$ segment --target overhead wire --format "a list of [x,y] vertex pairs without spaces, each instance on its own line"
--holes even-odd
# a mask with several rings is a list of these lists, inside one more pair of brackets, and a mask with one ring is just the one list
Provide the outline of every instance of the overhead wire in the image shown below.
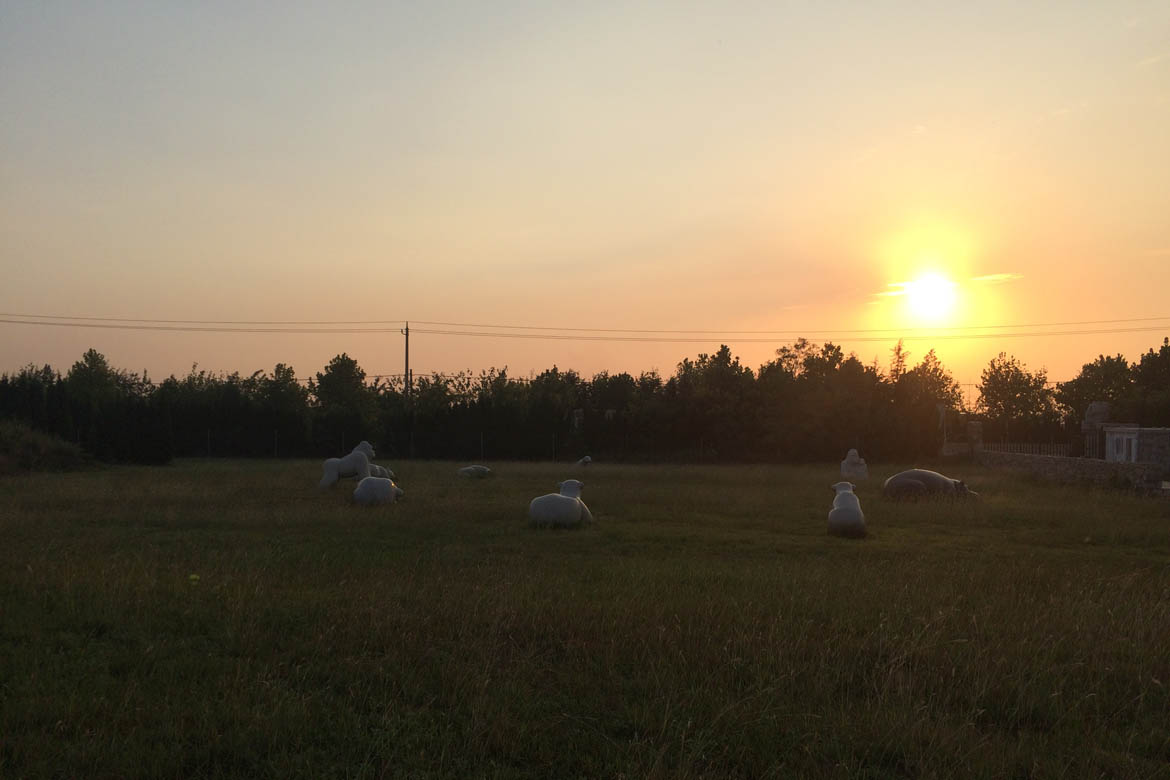
[[734,330],[722,329],[700,330],[662,329],[586,328],[518,325],[499,325],[411,320],[418,325],[425,325],[466,328],[486,328],[528,330],[552,330],[577,332],[625,333],[670,334],[745,334],[766,335],[822,333],[831,334],[856,333],[879,333],[915,330],[950,331],[990,329],[1048,327],[1061,327],[1073,325],[1089,325],[1170,320],[1170,316],[1057,322],[1049,323],[1029,323],[992,325],[945,326],[922,328],[800,329],[772,330]]
[[107,322],[183,324],[208,325],[280,325],[299,326],[322,325],[400,325],[406,322],[402,320],[321,321],[305,320],[196,320],[107,317],[13,313],[0,312],[0,317],[7,317],[52,320],[73,320]]
[[[763,336],[871,333],[901,333],[917,331],[944,332],[1022,328],[1059,327],[1170,321],[1170,316],[1028,323],[902,328],[896,327],[882,328],[832,329],[813,328],[774,330],[599,328],[472,323],[412,320],[209,320],[160,319],[33,314],[0,312],[0,322],[54,325],[74,324],[80,327],[87,322],[112,323],[133,323],[146,330],[151,325],[255,326],[271,325],[284,327],[269,330],[233,330],[229,332],[339,332],[390,332],[409,322],[442,328],[485,328],[499,330],[554,331],[581,333],[706,335],[758,335]],[[339,325],[386,326],[382,328],[302,330],[293,330],[291,326],[310,327]],[[433,330],[428,332],[447,335],[465,335],[462,331]],[[25,320],[39,320],[80,321],[75,323],[53,322],[29,322]],[[209,327],[206,332],[216,332]],[[199,333],[203,329],[191,329]]]
[[[598,336],[567,334],[535,334],[424,329],[412,329],[412,333],[474,337],[549,340],[620,342],[666,343],[708,343],[721,340],[739,343],[774,343],[788,339],[752,337],[729,337],[726,333],[713,338],[679,337]],[[1152,326],[1128,328],[1088,329],[1065,331],[1045,331],[945,334],[939,335],[923,334],[844,337],[842,341],[855,342],[887,342],[897,338],[909,341],[936,340],[955,340],[1000,338],[1065,336],[1146,332],[1158,332],[1170,327],[1169,323],[1164,326]]]

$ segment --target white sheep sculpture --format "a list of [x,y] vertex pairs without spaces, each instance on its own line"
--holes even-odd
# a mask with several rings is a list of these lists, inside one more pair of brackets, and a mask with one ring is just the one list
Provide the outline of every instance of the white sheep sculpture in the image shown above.
[[585,523],[593,523],[593,518],[588,508],[580,497],[584,483],[571,478],[559,484],[559,493],[552,493],[537,497],[530,502],[529,511],[530,523],[535,526],[564,528],[577,527]]
[[833,507],[828,515],[828,534],[833,535],[854,538],[861,538],[867,535],[865,520],[858,497],[854,493],[855,485],[846,481],[842,481],[829,486],[835,493]]
[[356,504],[367,506],[371,506],[392,503],[404,495],[404,491],[394,483],[391,479],[369,476],[360,481],[353,494],[353,499]]
[[575,465],[582,468],[588,466],[592,461],[591,456],[585,455],[577,461]]
[[390,480],[396,479],[395,473],[391,470],[376,464],[371,463],[369,464],[370,476],[392,479]]
[[860,457],[856,449],[850,449],[847,454],[845,459],[841,462],[841,475],[844,480],[864,480],[868,478],[868,468],[865,460]]
[[457,474],[461,477],[475,479],[481,479],[493,476],[493,471],[488,467],[479,464],[462,467],[457,470]]
[[330,458],[325,460],[323,464],[323,475],[319,485],[320,490],[329,487],[344,477],[355,477],[360,480],[371,475],[370,462],[374,455],[374,450],[368,441],[363,440],[348,454],[341,458]]

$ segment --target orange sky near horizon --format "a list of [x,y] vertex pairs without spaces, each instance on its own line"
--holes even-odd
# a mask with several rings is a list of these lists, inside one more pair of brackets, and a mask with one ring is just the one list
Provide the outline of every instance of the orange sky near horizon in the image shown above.
[[[19,314],[216,321],[400,320],[670,331],[709,331],[702,343],[502,339],[415,333],[410,342],[415,373],[504,367],[520,377],[547,368],[672,373],[677,362],[726,343],[753,369],[798,335],[834,343],[884,367],[899,334],[916,362],[932,346],[959,382],[969,385],[1001,349],[1062,381],[1101,353],[1136,359],[1170,333],[1170,6],[1162,2],[986,4],[826,3],[807,8],[751,3],[688,3],[667,14],[651,3],[603,3],[577,7],[509,1],[487,7],[462,1],[405,8],[370,2],[339,8],[293,1],[277,12],[242,5],[4,4],[0,16],[0,320]],[[344,350],[373,375],[402,371],[404,339],[395,332],[352,334],[199,333],[51,327],[0,322],[0,373],[45,362],[62,371],[92,346],[116,366],[161,377],[199,367],[248,374],[283,361],[307,377]],[[930,272],[945,278],[922,298],[905,285]],[[998,326],[1012,337],[970,338],[971,330]]]

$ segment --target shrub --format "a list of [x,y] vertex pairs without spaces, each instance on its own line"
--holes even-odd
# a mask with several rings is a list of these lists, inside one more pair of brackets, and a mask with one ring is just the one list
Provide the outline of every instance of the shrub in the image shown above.
[[0,474],[14,473],[18,471],[62,471],[79,469],[86,465],[88,460],[79,447],[54,435],[34,430],[24,423],[12,420],[0,420]]

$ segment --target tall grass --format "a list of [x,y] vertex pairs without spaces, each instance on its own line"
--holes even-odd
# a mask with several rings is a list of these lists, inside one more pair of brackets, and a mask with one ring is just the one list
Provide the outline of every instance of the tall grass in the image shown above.
[[171,468],[125,468],[0,480],[0,776],[219,777],[229,776],[458,777],[1161,777],[1170,763],[1170,503],[1116,493],[1054,486],[971,467],[960,474],[985,497],[982,504],[886,504],[877,497],[877,478],[859,488],[872,536],[854,542],[825,535],[835,468],[590,466],[584,496],[599,523],[582,531],[540,531],[525,525],[526,502],[570,474],[563,465],[499,463],[493,481],[459,481],[448,463],[394,463],[407,500],[374,510],[351,506],[346,487],[318,494],[315,463],[183,461]]

